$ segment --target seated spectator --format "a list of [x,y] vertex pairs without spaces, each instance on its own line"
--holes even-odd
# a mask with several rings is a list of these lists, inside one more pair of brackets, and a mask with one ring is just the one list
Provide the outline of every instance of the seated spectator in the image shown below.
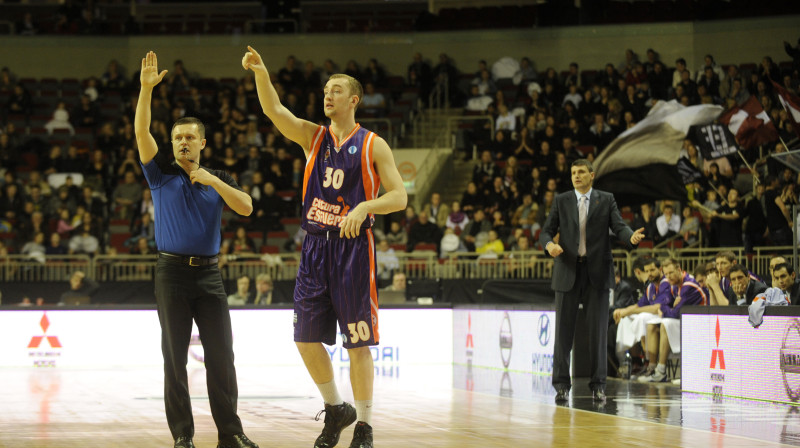
[[[92,103],[91,98],[87,95],[82,95],[79,103],[72,113],[72,122],[75,127],[94,129],[100,124],[100,112],[96,105]],[[159,121],[167,121],[168,117],[164,117],[164,119]]]
[[5,195],[0,194],[0,219],[4,218],[10,221],[13,221],[21,217],[24,210],[24,197],[19,191],[19,186],[15,183],[9,183],[5,185]]
[[533,160],[535,153],[534,148],[536,144],[532,131],[526,126],[521,128],[518,138],[519,144],[515,150],[514,148],[513,154],[520,160]]
[[441,238],[441,232],[438,226],[429,220],[427,211],[424,210],[419,213],[417,222],[411,225],[408,236],[407,252],[412,252],[417,244],[433,244],[438,245]]
[[49,243],[45,248],[45,254],[49,256],[50,255],[67,255],[67,248],[61,244],[61,237],[57,232],[53,232],[50,236]]
[[455,230],[458,229],[458,233],[464,230],[464,229],[469,222],[469,218],[461,209],[459,201],[454,201],[452,205],[452,210],[448,216],[445,223],[445,228],[450,228]]
[[691,207],[685,206],[682,210],[682,215],[683,217],[679,233],[686,245],[691,245],[697,242],[700,234],[700,220],[694,215]]
[[441,203],[441,196],[438,192],[434,192],[431,196],[430,202],[423,207],[424,211],[428,212],[430,218],[437,226],[441,228],[445,227],[450,211],[447,205]]
[[32,240],[26,242],[20,251],[20,254],[27,256],[27,258],[39,262],[37,263],[45,264],[45,259],[46,249],[44,245],[45,240],[45,236],[43,232],[36,232]]
[[662,214],[656,220],[656,225],[658,230],[659,240],[665,240],[674,236],[680,232],[681,226],[681,222],[680,217],[674,214],[674,208],[670,202],[664,202],[662,206]]
[[280,220],[284,215],[284,204],[281,198],[277,195],[275,187],[271,182],[266,182],[260,199],[254,204],[255,216],[254,224],[256,228],[274,230],[278,230],[282,228]]
[[391,285],[383,289],[383,291],[388,291],[405,292],[407,285],[407,275],[403,272],[399,271],[394,273]]
[[364,87],[364,94],[361,103],[361,110],[365,115],[375,117],[382,117],[386,115],[387,107],[386,99],[383,94],[375,90],[375,85],[371,82],[367,82]]
[[137,255],[154,255],[158,253],[154,248],[149,245],[147,238],[143,237],[138,237],[130,250],[130,254]]
[[466,248],[452,228],[446,228],[445,230],[439,246],[440,250],[439,258],[443,259],[454,253],[461,252],[466,252]]
[[29,119],[33,111],[33,101],[30,93],[22,84],[17,83],[14,87],[6,102],[6,113],[24,115],[26,119]]
[[462,194],[461,205],[463,211],[469,215],[475,212],[475,211],[484,207],[484,200],[483,195],[478,192],[477,184],[473,181],[468,183],[467,190]]
[[477,77],[473,79],[471,83],[478,87],[479,94],[486,95],[493,95],[497,91],[497,87],[492,79],[491,74],[488,69],[482,69],[479,73]]
[[529,192],[522,195],[522,204],[518,206],[511,218],[511,226],[526,229],[530,229],[530,233],[535,233],[539,228],[539,227],[535,220],[539,205],[533,201],[533,197]]
[[488,233],[492,228],[492,223],[485,219],[485,212],[481,209],[477,209],[474,213],[472,222],[471,220],[459,236],[469,252],[476,252],[476,245],[484,245],[488,237]]
[[133,215],[135,205],[141,201],[143,188],[140,182],[137,181],[135,173],[131,171],[127,171],[124,175],[124,181],[117,186],[114,191],[113,196],[114,205],[116,209],[114,214],[121,219],[125,219],[129,218]]
[[[57,223],[56,232],[60,237],[65,238],[69,237],[71,233],[75,228],[76,226],[73,222],[73,217],[70,216],[70,211],[66,208],[61,208],[59,212],[59,218]],[[74,216],[78,217],[81,216],[77,214]],[[80,221],[78,221],[78,225],[80,225]]]
[[234,293],[229,295],[227,299],[228,305],[241,306],[253,302],[254,294],[249,291],[250,280],[247,275],[237,278],[237,291]]
[[390,225],[390,230],[385,236],[386,241],[391,245],[406,245],[408,241],[408,235],[404,228],[400,223],[396,221],[392,221]]
[[680,311],[683,306],[692,305],[706,305],[708,301],[707,294],[691,275],[682,271],[679,263],[673,259],[667,259],[662,264],[664,275],[671,285],[670,290],[672,294],[669,303],[661,305],[658,311],[660,328],[656,329],[655,323],[648,324],[648,338],[658,339],[659,343],[658,358],[658,363],[653,373],[650,377],[639,378],[643,382],[664,382],[668,381],[666,365],[670,351],[675,354],[680,353]]
[[88,303],[93,295],[99,290],[99,284],[90,278],[86,277],[86,274],[82,271],[75,271],[70,278],[70,289],[61,295],[59,301],[59,305],[74,303]]
[[384,239],[378,243],[376,254],[377,275],[380,280],[387,280],[391,278],[394,271],[399,269],[399,260],[396,255],[394,249],[390,247],[388,240]]
[[605,121],[605,116],[597,112],[594,116],[594,123],[590,126],[589,131],[591,134],[593,139],[592,144],[597,147],[598,155],[613,140],[615,136],[610,126]]
[[[490,150],[484,150],[481,154],[480,162],[474,167],[473,171],[472,182],[475,183],[476,187],[485,185],[489,180],[494,178],[498,173],[497,167],[493,161],[492,154]],[[462,200],[462,205],[466,205],[464,200]],[[469,192],[469,185],[468,190]]]
[[508,106],[504,104],[500,104],[497,108],[498,112],[495,122],[495,131],[503,131],[514,132],[517,127],[517,120],[515,115],[510,112]]
[[69,243],[69,254],[87,254],[91,256],[97,254],[99,247],[99,241],[92,233],[94,229],[93,229],[91,221],[85,221],[82,224],[77,234],[71,237]]
[[480,254],[480,258],[498,258],[505,250],[503,243],[500,239],[497,231],[493,230],[489,230],[487,240],[483,245],[477,246],[475,251]]
[[69,113],[66,109],[66,104],[62,101],[57,103],[56,109],[53,113],[52,119],[44,125],[45,129],[49,136],[53,134],[54,130],[59,129],[65,129],[69,131],[70,135],[75,135],[75,131],[70,121],[70,117]]
[[252,239],[248,237],[247,232],[244,226],[237,226],[234,237],[231,242],[231,253],[235,255],[245,255],[254,254],[256,251],[256,246]]
[[269,274],[262,273],[257,276],[255,281],[256,289],[253,304],[258,305],[269,305],[273,303],[273,293],[274,289],[273,282]]
[[145,240],[149,247],[155,247],[155,227],[149,212],[144,212],[139,220],[133,222],[130,229],[132,237],[123,244],[128,247],[138,244],[139,239],[145,239]]

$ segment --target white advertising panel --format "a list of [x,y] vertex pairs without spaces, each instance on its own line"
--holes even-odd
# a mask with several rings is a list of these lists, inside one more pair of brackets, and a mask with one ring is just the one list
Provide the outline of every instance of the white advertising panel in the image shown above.
[[454,309],[453,314],[453,362],[458,365],[493,368],[519,372],[525,372],[539,374],[552,374],[555,321],[555,311],[517,311],[462,309]]
[[[161,331],[156,310],[31,310],[0,311],[0,367],[112,367],[161,365]],[[379,327],[381,344],[371,349],[376,364],[452,364],[452,311],[448,309],[391,309],[380,311]],[[231,311],[236,365],[303,365],[293,341],[293,310],[236,309]],[[189,350],[189,363],[197,365],[202,364],[203,353],[196,327],[194,327]],[[349,359],[340,342],[336,346],[326,347],[334,363],[348,363]]]
[[750,326],[747,315],[719,315],[683,314],[682,319],[682,387],[685,391],[724,396],[792,403],[800,401],[800,321],[797,317],[765,316],[762,325],[757,328]]

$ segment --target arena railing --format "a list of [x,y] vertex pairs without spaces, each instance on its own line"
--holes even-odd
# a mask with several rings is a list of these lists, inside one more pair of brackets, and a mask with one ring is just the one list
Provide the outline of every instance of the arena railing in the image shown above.
[[[395,252],[400,271],[413,278],[470,279],[487,278],[550,279],[553,267],[553,259],[539,250],[505,252],[497,255],[472,252],[451,253],[442,258],[433,250],[419,250],[410,252]],[[153,281],[157,255],[99,255],[92,257],[85,255],[74,255],[46,256],[43,263],[26,255],[13,254],[0,258],[0,282],[66,282],[74,271],[83,270],[91,278],[99,282],[130,281]],[[612,251],[613,264],[618,268],[624,277],[633,277],[632,265],[637,256],[647,255],[660,259],[668,257],[675,258],[686,272],[692,272],[699,264],[714,261],[716,254],[722,251],[731,251],[741,263],[757,275],[767,275],[769,267],[769,260],[777,254],[792,260],[792,246],[777,247],[757,247],[754,254],[745,254],[743,247],[728,247],[681,249],[638,249],[631,251],[616,249]],[[300,254],[296,252],[272,254],[222,255],[220,263],[223,279],[230,280],[246,275],[252,279],[265,272],[275,281],[295,280],[299,264]]]
[[91,258],[87,255],[48,255],[42,260],[38,260],[28,255],[14,254],[0,258],[0,283],[5,282],[55,282],[68,281],[72,273],[77,270],[82,270],[88,274],[93,271],[92,267],[93,263]]

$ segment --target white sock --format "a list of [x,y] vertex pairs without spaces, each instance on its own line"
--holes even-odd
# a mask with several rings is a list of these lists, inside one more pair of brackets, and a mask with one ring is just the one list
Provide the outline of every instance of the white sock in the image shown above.
[[664,364],[658,364],[656,368],[656,371],[661,374],[665,374],[666,372],[666,365]]
[[325,404],[334,405],[340,405],[344,402],[339,393],[334,380],[330,380],[332,381],[322,384],[316,384],[321,394]]
[[372,400],[355,400],[355,407],[357,414],[357,421],[363,421],[371,426],[372,406]]

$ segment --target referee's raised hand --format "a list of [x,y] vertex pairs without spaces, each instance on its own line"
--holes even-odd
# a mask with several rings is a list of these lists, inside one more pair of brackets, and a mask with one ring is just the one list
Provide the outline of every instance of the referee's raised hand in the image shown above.
[[159,73],[158,68],[157,55],[152,51],[147,53],[146,57],[142,59],[142,63],[140,75],[141,86],[151,88],[158,84],[163,79],[167,72],[167,69]]

